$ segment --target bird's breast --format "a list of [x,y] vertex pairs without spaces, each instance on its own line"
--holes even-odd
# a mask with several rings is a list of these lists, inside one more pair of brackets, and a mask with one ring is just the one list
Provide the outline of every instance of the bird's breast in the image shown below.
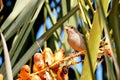
[[80,51],[85,49],[85,46],[84,39],[78,35],[70,35],[72,36],[68,36],[68,42],[73,49],[77,51]]

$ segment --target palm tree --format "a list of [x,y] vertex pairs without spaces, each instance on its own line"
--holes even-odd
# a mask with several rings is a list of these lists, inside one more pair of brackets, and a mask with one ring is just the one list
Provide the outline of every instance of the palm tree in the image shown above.
[[[64,49],[66,54],[68,54],[71,52],[71,48],[68,44],[66,38],[67,34],[64,30],[64,26],[69,25],[73,25],[77,27],[75,28],[81,28],[82,31],[85,37],[86,44],[87,48],[87,52],[85,55],[84,63],[81,76],[76,72],[76,79],[87,80],[94,80],[95,78],[95,72],[98,66],[97,63],[98,53],[97,55],[99,49],[100,51],[100,45],[98,45],[102,42],[107,42],[107,45],[103,45],[102,48],[103,54],[105,54],[103,60],[105,64],[102,66],[105,66],[105,70],[106,70],[104,74],[107,73],[107,79],[115,80],[119,80],[120,70],[119,71],[120,65],[119,59],[120,57],[120,44],[120,38],[119,33],[120,33],[119,29],[120,23],[119,19],[120,11],[119,9],[120,5],[120,1],[118,0],[90,0],[61,0],[58,4],[56,0],[54,0],[49,1],[47,0],[17,0],[14,6],[12,11],[2,24],[0,28],[1,36],[3,33],[3,37],[1,38],[0,45],[0,54],[6,53],[2,50],[7,51],[7,47],[2,47],[5,45],[4,41],[6,41],[8,49],[11,65],[7,65],[8,63],[3,62],[3,63],[0,69],[0,73],[4,74],[4,78],[6,79],[6,70],[5,66],[11,66],[12,68],[13,77],[15,80],[17,75],[23,65],[28,64],[31,66],[33,65],[32,61],[32,57],[36,51],[40,48],[43,50],[44,48],[49,47],[53,52],[60,49],[60,48]],[[57,12],[57,7],[55,7],[51,8],[49,4],[52,2],[53,1],[54,1],[55,5],[59,6],[61,10],[58,14]],[[37,39],[36,40],[36,35],[38,31],[39,27],[42,29],[43,35]],[[52,26],[49,30],[48,26],[47,28],[47,24],[46,20],[49,16]],[[106,54],[109,49],[109,52],[113,56],[109,58]],[[56,19],[52,13],[53,12],[57,13],[58,17]],[[61,35],[64,35],[64,39],[61,39]],[[7,76],[9,73],[8,71]]]

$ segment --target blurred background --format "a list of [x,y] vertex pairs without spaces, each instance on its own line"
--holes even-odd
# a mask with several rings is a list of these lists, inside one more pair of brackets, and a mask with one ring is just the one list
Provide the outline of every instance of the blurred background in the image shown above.
[[[44,49],[45,47],[49,47],[54,52],[60,49],[61,48],[65,50],[66,55],[70,54],[69,53],[74,51],[69,45],[67,42],[67,35],[65,29],[64,31],[64,26],[69,25],[74,25],[81,33],[86,34],[90,30],[93,25],[94,22],[98,25],[100,24],[99,23],[94,21],[95,11],[96,9],[96,12],[100,13],[99,9],[98,0],[84,0],[86,1],[78,0],[37,0],[33,1],[27,0],[23,1],[17,0],[3,0],[3,4],[4,6],[1,12],[0,13],[0,20],[1,30],[2,30],[5,37],[7,43],[8,49],[11,55],[10,57],[12,62],[12,67],[14,71],[15,69],[14,77],[19,70],[19,68],[24,64],[29,64],[31,61],[32,55],[36,52],[40,52],[39,48]],[[108,62],[107,64],[105,57],[106,56],[102,56],[102,62],[96,62],[99,64],[94,71],[95,73],[95,80],[115,80],[119,79],[116,76],[117,74],[115,70],[114,62],[111,57],[107,56]],[[102,15],[103,22],[108,20],[108,25],[111,18],[110,11],[112,11],[113,0],[101,0],[101,3],[103,7],[103,12],[105,16],[103,17]],[[79,76],[80,77],[81,76],[83,68],[83,63],[79,63],[79,64],[70,67],[69,70],[69,80],[77,80],[81,78],[76,78],[76,69]],[[0,61],[1,71],[0,73],[4,71],[2,65],[4,61],[3,52],[2,48],[1,47],[1,42],[0,45]],[[104,31],[102,27],[102,29],[98,35],[104,37],[106,33],[105,29],[104,27]],[[27,58],[20,64],[20,67],[18,67],[19,61],[22,61],[21,58],[24,59],[26,55]],[[40,46],[34,46],[35,41],[36,41],[40,42]],[[80,56],[80,57],[76,58],[76,61],[82,60],[84,58]],[[110,25],[108,31],[113,31],[114,33],[114,30]],[[111,34],[113,35],[110,34],[113,41],[115,38],[113,34]],[[112,47],[117,48],[115,47],[117,42],[112,41],[112,42],[115,46]],[[80,4],[79,7],[78,8],[78,3],[81,4],[82,8],[81,10],[80,8]],[[112,77],[110,73],[115,74]],[[111,66],[110,65],[108,69],[108,64],[109,62]],[[99,43],[99,41],[95,43],[93,42],[95,44]],[[101,22],[100,22],[101,25],[103,23]],[[103,14],[99,14],[100,16]],[[93,33],[96,34],[97,36],[97,33]],[[83,15],[84,13],[85,17]],[[119,0],[117,1],[120,2]],[[82,11],[83,8],[83,13]],[[106,19],[103,18],[105,17]],[[28,53],[31,52],[30,54]],[[18,69],[15,68],[17,67]],[[110,72],[108,71],[111,70]]]

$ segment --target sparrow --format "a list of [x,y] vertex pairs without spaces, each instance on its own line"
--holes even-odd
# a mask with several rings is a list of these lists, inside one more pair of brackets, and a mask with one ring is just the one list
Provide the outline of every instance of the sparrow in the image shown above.
[[68,36],[67,40],[69,44],[75,51],[80,52],[78,51],[86,50],[86,48],[84,40],[84,35],[79,32],[75,27],[71,26],[66,26],[65,28]]

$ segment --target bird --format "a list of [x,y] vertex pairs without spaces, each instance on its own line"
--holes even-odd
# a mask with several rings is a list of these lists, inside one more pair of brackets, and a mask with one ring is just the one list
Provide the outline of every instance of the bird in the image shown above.
[[67,36],[67,40],[69,44],[75,51],[79,52],[85,50],[86,50],[85,42],[84,39],[84,35],[79,32],[74,26],[70,25],[71,26],[66,26],[65,29],[67,33],[68,37]]

